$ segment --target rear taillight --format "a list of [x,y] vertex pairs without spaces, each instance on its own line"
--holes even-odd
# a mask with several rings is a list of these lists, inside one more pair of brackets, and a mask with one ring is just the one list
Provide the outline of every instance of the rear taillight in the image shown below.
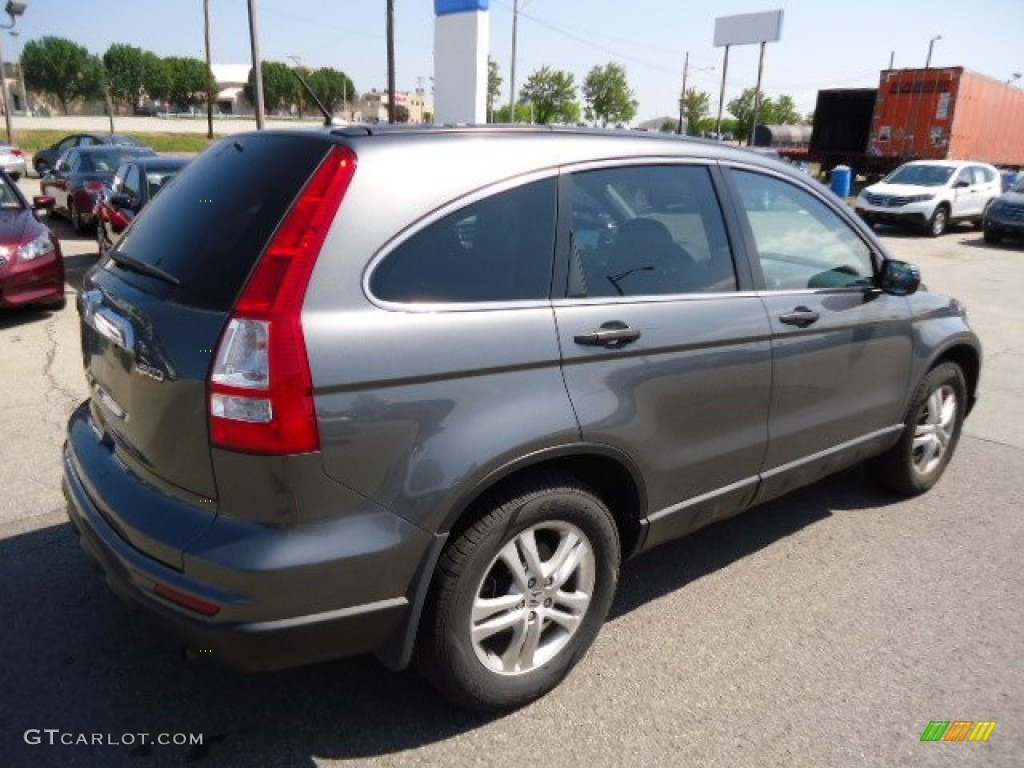
[[312,393],[312,384],[301,324],[301,310],[308,283],[326,235],[355,171],[356,157],[344,147],[334,147],[316,171],[283,220],[248,281],[219,342],[209,384],[209,419],[212,444],[229,450],[265,454],[303,453],[318,450],[320,445]]
[[19,157],[23,156],[23,151],[18,148],[14,148],[10,150],[11,155],[19,156]]
[[84,185],[85,189],[95,192],[104,191],[105,185],[102,181],[87,181]]

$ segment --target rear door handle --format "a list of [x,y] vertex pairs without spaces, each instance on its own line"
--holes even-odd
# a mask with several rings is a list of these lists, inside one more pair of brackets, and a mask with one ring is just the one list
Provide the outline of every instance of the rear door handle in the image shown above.
[[597,330],[575,335],[573,340],[578,344],[592,346],[617,347],[623,346],[636,340],[641,336],[641,332],[619,321],[612,321],[602,324]]
[[802,328],[809,326],[818,321],[820,316],[818,312],[811,309],[805,306],[798,306],[788,313],[782,314],[779,318],[780,322]]

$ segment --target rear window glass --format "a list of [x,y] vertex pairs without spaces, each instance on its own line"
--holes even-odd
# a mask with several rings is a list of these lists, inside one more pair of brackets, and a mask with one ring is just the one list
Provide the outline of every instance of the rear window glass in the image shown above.
[[106,262],[106,268],[115,270],[125,280],[161,296],[189,306],[220,311],[229,311],[257,260],[287,210],[331,145],[321,137],[312,133],[308,136],[286,135],[251,135],[222,139],[194,160],[148,204],[120,241],[115,250],[132,259],[153,266],[181,282],[177,287]]

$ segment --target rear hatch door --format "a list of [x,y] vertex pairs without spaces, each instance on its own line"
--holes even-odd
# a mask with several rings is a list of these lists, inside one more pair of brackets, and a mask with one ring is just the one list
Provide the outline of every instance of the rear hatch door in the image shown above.
[[148,205],[108,256],[87,275],[80,300],[84,364],[91,392],[90,408],[95,429],[111,441],[120,459],[145,481],[192,504],[212,503],[217,495],[208,434],[207,411],[207,380],[219,339],[236,299],[276,228],[331,145],[325,134],[251,134],[220,141],[195,160]]

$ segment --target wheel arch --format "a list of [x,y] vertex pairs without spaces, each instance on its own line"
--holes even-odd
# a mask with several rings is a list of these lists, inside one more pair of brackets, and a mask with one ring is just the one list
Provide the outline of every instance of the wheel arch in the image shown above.
[[967,402],[965,416],[971,412],[977,399],[977,392],[980,376],[980,351],[971,345],[964,343],[960,343],[949,347],[940,352],[924,372],[925,376],[940,365],[949,362],[956,364],[962,370],[967,388]]
[[647,498],[639,469],[627,455],[607,445],[578,443],[545,449],[520,458],[490,472],[458,500],[436,534],[434,543],[423,558],[411,591],[408,620],[395,636],[377,652],[378,660],[391,669],[404,669],[411,661],[428,592],[444,547],[472,525],[486,509],[504,493],[525,480],[554,473],[571,476],[593,491],[609,508],[619,533],[623,561],[638,552],[643,544],[647,528],[646,520]]
[[457,501],[440,529],[446,534],[454,537],[471,526],[482,509],[508,488],[521,483],[524,479],[553,472],[571,476],[590,488],[608,507],[619,529],[624,559],[635,553],[642,543],[647,504],[646,493],[639,470],[627,455],[609,446],[596,444],[575,444],[545,449],[520,458],[493,470]]

